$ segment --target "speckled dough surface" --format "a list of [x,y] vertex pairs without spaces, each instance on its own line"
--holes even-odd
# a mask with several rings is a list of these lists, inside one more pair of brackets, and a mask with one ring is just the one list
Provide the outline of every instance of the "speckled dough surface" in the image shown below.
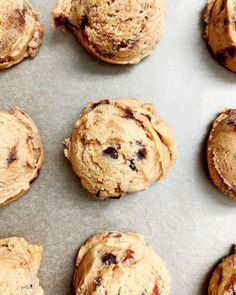
[[59,0],[55,8],[52,13],[55,23],[55,27],[63,25],[72,32],[75,36],[88,51],[101,60],[111,63],[120,64],[134,64],[140,62],[140,60],[151,53],[154,49],[155,45],[159,42],[163,32],[166,12],[164,5],[163,0],[118,0],[114,1],[110,0]]
[[65,140],[65,154],[71,163],[74,171],[81,179],[83,184],[92,194],[101,199],[109,198],[118,198],[127,193],[137,192],[145,189],[158,180],[166,176],[176,158],[176,153],[175,140],[171,130],[161,118],[155,112],[153,104],[144,104],[142,101],[134,99],[120,99],[116,100],[104,100],[97,103],[90,103],[83,112],[76,123],[70,139]]
[[37,274],[40,264],[42,251],[42,247],[28,244],[23,238],[11,237],[13,238],[8,238],[0,239],[0,295],[44,295],[43,289],[39,285],[39,280]]
[[212,130],[209,137],[208,144],[208,164],[209,170],[212,180],[217,187],[225,194],[229,197],[236,200],[236,110],[231,109],[227,109],[219,116],[218,116],[214,122]]
[[206,25],[203,36],[207,41],[209,46],[217,61],[232,71],[236,72],[236,37],[235,24],[236,4],[235,0],[208,0],[208,5],[204,17],[205,25]]
[[18,63],[27,57],[33,57],[37,54],[43,35],[43,25],[40,24],[38,20],[38,15],[32,8],[28,0],[0,0],[0,41],[0,69],[8,68],[17,63]]
[[76,263],[76,268],[74,276],[74,282],[76,295],[82,294],[93,295],[110,295],[114,294],[125,295],[165,295],[169,294],[169,276],[164,262],[156,253],[153,248],[147,245],[143,237],[135,233],[106,232],[102,234],[98,234],[89,239],[84,246],[80,247]]
[[0,206],[8,203],[22,196],[29,188],[32,181],[37,177],[43,161],[44,154],[43,149],[38,131],[33,121],[28,115],[17,108],[13,108],[9,113],[5,112],[0,112]]
[[232,295],[236,294],[236,254],[235,247],[233,253],[229,256],[223,259],[222,261],[217,267],[214,272],[210,282],[208,291],[208,295]]

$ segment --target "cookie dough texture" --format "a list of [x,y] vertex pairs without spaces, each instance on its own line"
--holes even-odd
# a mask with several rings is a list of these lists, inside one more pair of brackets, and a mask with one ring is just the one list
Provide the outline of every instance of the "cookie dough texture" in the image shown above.
[[0,3],[0,60],[0,69],[8,68],[13,65],[18,63],[27,57],[33,57],[37,54],[43,35],[44,30],[42,25],[38,22],[38,15],[32,8],[28,0],[1,0]]
[[38,176],[44,157],[44,153],[40,137],[37,128],[31,118],[25,113],[18,108],[12,108],[9,113],[5,112],[0,112],[0,206],[4,205],[12,201],[17,199],[25,193],[30,187],[30,183]]
[[235,24],[236,2],[233,0],[208,0],[208,5],[204,17],[205,24],[205,28],[203,36],[207,41],[210,48],[217,61],[232,71],[236,72],[236,33]]
[[170,278],[163,260],[157,255],[153,248],[146,244],[143,237],[135,233],[129,233],[107,232],[102,234],[98,234],[89,239],[84,246],[80,247],[76,263],[76,268],[74,276],[74,282],[76,295],[83,294],[92,295],[99,294],[112,294],[129,295],[134,294],[141,295],[165,295],[169,294],[169,282]]
[[234,248],[234,252],[229,256],[223,259],[221,263],[216,268],[210,281],[208,292],[208,295],[231,295],[236,294],[236,252]]
[[165,17],[166,13],[163,0],[69,0],[59,0],[55,8],[52,13],[54,19],[55,27],[62,25],[67,29],[71,31],[84,47],[97,58],[110,63],[119,64],[135,64],[148,55],[154,50],[155,45],[159,42],[164,30]]
[[219,115],[213,123],[213,127],[210,134],[208,142],[208,165],[211,178],[216,187],[229,197],[236,200],[236,110],[232,109],[225,109],[224,112]]
[[37,273],[40,265],[42,252],[42,247],[28,244],[25,239],[15,237],[0,239],[0,295],[44,295],[43,289],[39,285],[39,280],[37,276]]
[[118,198],[125,194],[144,190],[152,184],[165,176],[175,162],[176,154],[175,140],[171,130],[161,118],[155,112],[153,104],[144,104],[142,101],[134,99],[118,99],[116,100],[105,100],[89,104],[82,113],[79,120],[75,124],[71,137],[65,141],[65,154],[71,163],[74,171],[81,179],[85,188],[98,198],[103,199],[108,198]]

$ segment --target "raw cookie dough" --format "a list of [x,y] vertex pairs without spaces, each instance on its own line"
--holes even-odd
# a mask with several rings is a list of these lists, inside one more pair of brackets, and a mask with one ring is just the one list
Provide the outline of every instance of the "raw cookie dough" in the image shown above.
[[216,187],[229,197],[236,200],[236,110],[232,109],[225,109],[223,113],[218,116],[214,122],[212,130],[209,137],[207,155],[208,153],[208,165],[211,178]]
[[37,54],[43,35],[44,30],[42,25],[38,22],[38,15],[32,8],[28,0],[1,0],[0,3],[0,69],[8,68],[17,63],[18,63],[27,57],[33,57]]
[[223,259],[222,261],[217,267],[214,272],[210,282],[208,291],[208,295],[232,295],[236,294],[236,251],[234,248],[233,254]]
[[125,295],[165,295],[169,294],[169,283],[170,279],[164,262],[156,253],[153,248],[147,245],[142,235],[134,233],[107,232],[102,234],[98,234],[89,239],[84,246],[80,247],[76,263],[76,268],[74,276],[74,282],[76,295],[82,294],[93,295],[110,295],[114,294]]
[[0,112],[0,206],[4,205],[12,201],[17,199],[24,194],[30,187],[30,183],[38,176],[44,157],[44,153],[40,137],[37,128],[32,120],[28,115],[17,108],[12,108],[9,113],[5,112]]
[[175,140],[171,130],[161,118],[155,112],[153,104],[144,104],[142,101],[134,99],[119,99],[115,100],[105,100],[94,103],[90,103],[82,113],[79,120],[76,123],[70,139],[65,140],[65,154],[71,163],[74,171],[81,179],[83,186],[98,198],[102,199],[109,198],[118,198],[125,194],[144,190],[152,184],[165,176],[175,162],[176,154]]
[[141,59],[152,53],[156,44],[160,41],[164,28],[165,18],[166,12],[163,0],[78,0],[59,0],[55,8],[52,13],[54,20],[55,27],[62,25],[67,29],[71,31],[84,47],[92,54],[99,59],[110,63],[119,64],[134,64],[139,63]]
[[37,274],[41,261],[42,247],[28,244],[25,239],[14,237],[9,238],[0,239],[0,295],[43,295],[44,293],[43,289],[39,285],[39,280]]
[[206,11],[204,15],[205,27],[203,36],[207,41],[210,48],[217,61],[232,71],[236,72],[236,34],[235,25],[236,17],[235,19],[236,9],[236,5],[235,0],[208,0],[208,3]]

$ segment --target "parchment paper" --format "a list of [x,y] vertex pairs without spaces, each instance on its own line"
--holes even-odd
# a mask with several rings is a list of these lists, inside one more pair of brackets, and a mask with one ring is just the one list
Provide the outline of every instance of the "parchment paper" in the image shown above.
[[[201,36],[202,26],[200,18],[206,1],[174,0],[166,0],[168,13],[165,33],[154,54],[136,66],[116,66],[99,62],[86,53],[70,34],[65,34],[60,30],[54,31],[51,27],[52,20],[50,12],[54,5],[54,0],[32,0],[32,4],[41,14],[41,19],[46,28],[43,44],[37,57],[32,60],[27,60],[9,70],[0,71],[0,100],[1,110],[7,110],[11,107],[17,105],[30,114],[40,129],[46,152],[46,158],[40,176],[34,183],[30,191],[20,200],[0,209],[0,237],[13,236],[22,236],[32,243],[38,243],[44,245],[44,254],[39,276],[46,295],[64,295],[71,294],[71,283],[76,255],[80,245],[91,235],[99,231],[114,230],[127,231],[136,231],[145,235],[146,239],[166,261],[171,277],[171,295],[192,295],[205,294],[210,272],[219,259],[228,253],[232,244],[236,242],[236,203],[229,200],[213,186],[209,178],[206,165],[206,140],[212,120],[226,107],[236,108],[236,76],[216,63],[208,52],[206,45]],[[97,201],[84,190],[63,155],[62,140],[69,136],[73,125],[87,102],[105,98],[118,98],[121,97],[136,97],[155,104],[159,113],[174,129],[178,146],[178,161],[168,177],[148,190],[119,200]]]

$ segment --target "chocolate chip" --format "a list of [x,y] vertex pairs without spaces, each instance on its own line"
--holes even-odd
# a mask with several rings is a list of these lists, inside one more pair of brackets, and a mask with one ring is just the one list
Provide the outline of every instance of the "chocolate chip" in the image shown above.
[[103,154],[106,156],[108,156],[113,159],[118,159],[118,153],[116,149],[112,147],[109,147],[103,151]]
[[9,166],[18,159],[17,158],[16,146],[15,146],[12,148],[11,149],[8,156],[7,161],[8,166]]
[[121,195],[117,196],[113,196],[107,197],[110,199],[120,199],[121,197]]
[[95,283],[96,287],[97,287],[101,286],[102,280],[101,276],[100,278],[99,276],[95,281]]
[[101,190],[97,191],[96,196],[96,197],[100,197],[100,191]]
[[230,20],[227,18],[225,18],[224,21],[224,25],[226,26],[230,24]]
[[235,53],[235,48],[233,47],[229,47],[225,49],[226,53],[227,51],[228,53],[232,59],[233,57],[234,59]]
[[128,109],[126,109],[125,112],[124,118],[129,119],[135,119],[134,115],[132,111]]
[[218,62],[222,64],[225,64],[226,60],[226,57],[224,53],[222,52],[220,52],[216,54],[215,57]]
[[86,15],[84,15],[81,20],[80,25],[81,30],[84,30],[86,26],[87,26],[89,21],[88,20],[88,16]]
[[128,160],[129,162],[129,166],[132,171],[133,171],[137,170],[134,162],[134,159]]
[[140,151],[137,152],[137,156],[139,160],[142,160],[146,158],[147,153],[147,149],[144,147],[138,150]]
[[105,253],[101,258],[103,264],[107,265],[116,264],[117,264],[116,256],[111,253]]
[[93,103],[92,107],[93,109],[100,105],[105,104],[109,104],[110,103],[109,100],[105,99],[107,100],[102,100],[98,102],[94,103]]

